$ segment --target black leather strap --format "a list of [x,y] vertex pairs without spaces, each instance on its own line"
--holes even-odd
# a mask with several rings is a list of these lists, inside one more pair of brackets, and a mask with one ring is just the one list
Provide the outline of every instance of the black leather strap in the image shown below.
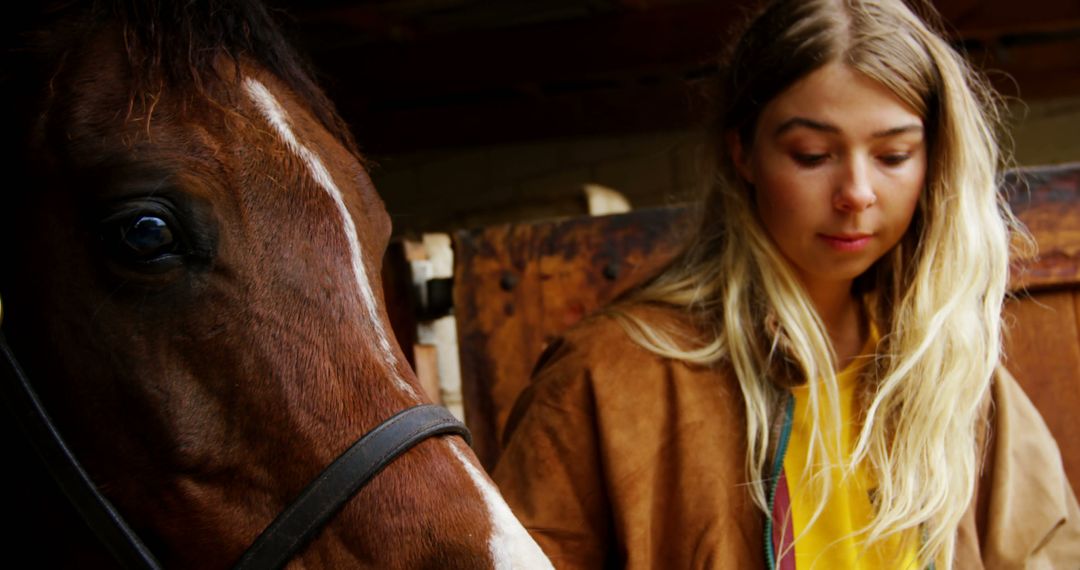
[[401,454],[429,437],[446,434],[461,435],[471,446],[471,435],[465,426],[443,407],[427,404],[409,408],[394,415],[366,434],[329,466],[302,492],[298,498],[269,525],[249,548],[234,568],[238,570],[280,568],[321,529],[324,524],[368,481]]
[[[280,568],[322,528],[360,488],[397,457],[429,437],[449,434],[462,436],[471,446],[471,435],[466,427],[443,407],[426,404],[409,408],[394,415],[363,436],[329,466],[301,493],[299,497],[268,526],[242,556],[236,567],[243,570]],[[98,490],[58,432],[0,332],[0,371],[3,375],[0,390],[7,405],[58,484],[92,530],[125,568],[159,570],[160,564],[115,508]]]
[[132,569],[159,569],[160,565],[149,550],[111,504],[96,488],[55,427],[16,360],[2,332],[0,332],[0,350],[3,356],[1,366],[3,399],[57,483],[88,525],[124,567]]

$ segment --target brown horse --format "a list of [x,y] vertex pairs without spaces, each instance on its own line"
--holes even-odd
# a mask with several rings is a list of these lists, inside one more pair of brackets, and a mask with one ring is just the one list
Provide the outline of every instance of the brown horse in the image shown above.
[[[167,567],[223,567],[233,563],[263,528],[342,450],[389,415],[423,400],[413,373],[391,338],[381,294],[379,267],[391,226],[348,131],[285,42],[265,8],[248,0],[69,2],[26,18],[19,33],[5,37],[2,95],[12,121],[4,130],[6,182],[0,214],[0,285],[9,342],[86,470]],[[361,490],[292,563],[297,567],[445,568],[550,567],[459,438],[444,436],[425,441],[393,463]],[[20,487],[9,495],[4,516],[18,527],[6,536],[6,545],[29,552],[36,567],[92,567],[111,563],[84,548],[86,529],[68,512],[7,425],[4,468]]]

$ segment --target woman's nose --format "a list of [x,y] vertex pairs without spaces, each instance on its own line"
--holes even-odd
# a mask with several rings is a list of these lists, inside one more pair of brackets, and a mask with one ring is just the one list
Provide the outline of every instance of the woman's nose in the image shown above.
[[855,157],[847,161],[844,166],[833,197],[834,207],[839,210],[846,212],[860,212],[872,206],[877,200],[876,194],[870,179],[870,168],[865,159]]

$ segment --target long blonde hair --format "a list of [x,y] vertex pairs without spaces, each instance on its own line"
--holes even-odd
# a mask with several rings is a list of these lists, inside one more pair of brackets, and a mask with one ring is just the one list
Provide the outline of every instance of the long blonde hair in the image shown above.
[[[697,363],[731,366],[741,387],[746,407],[747,465],[752,497],[765,512],[770,438],[790,381],[809,381],[809,410],[817,426],[839,421],[833,351],[827,332],[798,280],[755,215],[753,189],[737,175],[723,137],[732,132],[749,148],[759,114],[766,104],[799,79],[830,62],[841,62],[883,85],[923,117],[929,155],[926,183],[910,226],[898,245],[856,280],[854,294],[867,296],[869,317],[882,335],[874,364],[866,375],[861,427],[849,466],[865,464],[877,481],[876,514],[865,530],[868,544],[898,533],[920,539],[919,560],[952,567],[957,527],[972,498],[979,469],[977,439],[982,403],[1000,358],[1002,305],[1008,277],[1010,230],[1024,235],[998,191],[1003,162],[996,135],[1000,108],[988,86],[926,22],[937,18],[929,6],[920,7],[924,20],[900,0],[778,0],[754,19],[720,69],[712,154],[717,161],[702,208],[701,227],[682,256],[661,275],[628,298],[629,302],[663,303],[684,309],[709,330],[705,341],[688,347],[684,336],[635,318],[631,312],[616,310],[628,332],[641,345],[662,356]],[[822,512],[832,486],[827,469],[814,474]],[[811,433],[811,454],[825,454],[829,445],[820,428]]]

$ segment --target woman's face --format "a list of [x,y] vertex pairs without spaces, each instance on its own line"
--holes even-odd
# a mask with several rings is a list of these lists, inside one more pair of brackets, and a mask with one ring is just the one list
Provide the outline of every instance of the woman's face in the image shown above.
[[732,136],[733,157],[740,174],[754,186],[757,211],[762,224],[813,298],[822,288],[851,287],[851,283],[897,243],[910,224],[924,182],[927,160],[922,118],[887,89],[841,63],[831,63],[819,69],[792,85],[766,105],[758,120],[752,145],[746,149]]

